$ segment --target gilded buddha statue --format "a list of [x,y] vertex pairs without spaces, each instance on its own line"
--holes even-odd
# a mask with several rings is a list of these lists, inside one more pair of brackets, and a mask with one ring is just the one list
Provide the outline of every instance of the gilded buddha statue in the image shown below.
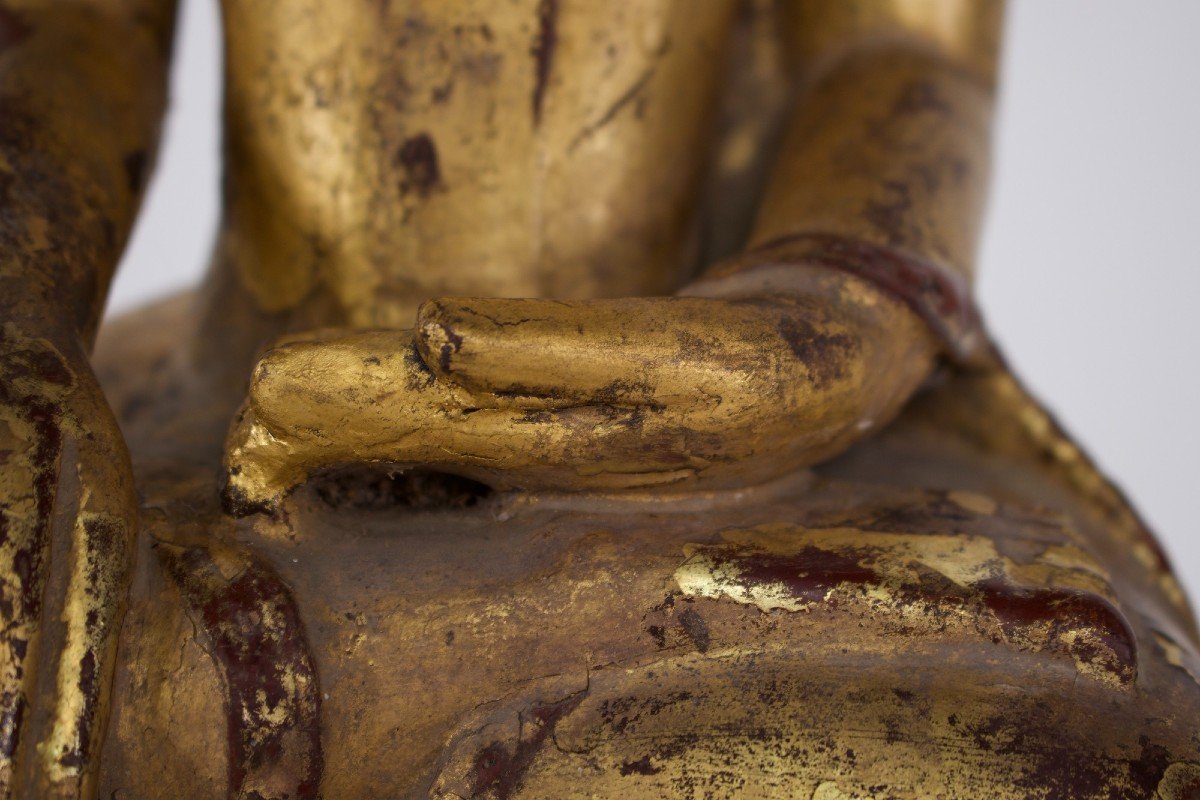
[[1,0],[0,13],[0,782],[8,798],[927,798],[1200,798],[1200,660],[1190,608],[1157,544],[1131,507],[1023,389],[990,344],[971,301],[972,263],[986,187],[1002,7],[992,0],[336,0],[225,0],[225,209],[204,285],[100,326],[104,298],[155,158],[175,10],[173,0]]

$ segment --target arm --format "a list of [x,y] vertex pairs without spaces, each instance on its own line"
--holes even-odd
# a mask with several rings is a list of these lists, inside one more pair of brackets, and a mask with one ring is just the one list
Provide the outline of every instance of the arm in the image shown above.
[[[797,0],[786,7],[781,31],[801,90],[747,250],[753,256],[740,264],[769,261],[772,256],[847,270],[885,287],[919,313],[955,355],[964,356],[976,346],[968,296],[987,187],[999,37],[1003,8],[1001,0],[873,0]],[[716,272],[728,274],[740,265],[727,265]]]
[[8,0],[0,4],[0,305],[0,607],[0,797],[87,797],[106,722],[106,705],[136,523],[136,504],[126,449],[87,360],[114,268],[129,232],[155,150],[165,99],[166,71],[174,9],[174,0]]
[[966,289],[985,183],[999,4],[964,0],[858,3],[824,0],[794,4],[782,28],[797,80],[795,109],[749,244],[742,256],[717,265],[675,297],[573,302],[446,298],[422,306],[414,333],[369,333],[288,343],[266,354],[252,380],[249,403],[226,445],[234,508],[270,507],[289,488],[321,468],[365,461],[430,466],[475,477],[500,487],[625,490],[673,484],[703,488],[744,487],[832,457],[894,416],[928,375],[940,350],[967,358],[978,341]]

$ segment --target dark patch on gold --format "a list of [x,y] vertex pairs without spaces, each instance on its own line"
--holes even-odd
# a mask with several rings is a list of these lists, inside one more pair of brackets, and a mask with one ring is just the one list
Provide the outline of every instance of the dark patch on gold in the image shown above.
[[843,333],[832,334],[821,331],[806,320],[788,317],[780,321],[777,329],[791,351],[804,365],[815,388],[820,389],[845,377],[847,364],[851,362],[858,345],[854,337]]
[[402,193],[416,192],[420,196],[425,197],[435,190],[442,187],[439,162],[436,144],[428,133],[421,133],[404,140],[397,154],[397,162],[403,167],[405,176],[401,186]]
[[527,712],[530,734],[522,738],[510,749],[499,742],[493,742],[482,750],[476,757],[474,765],[474,777],[471,798],[486,796],[501,800],[513,797],[522,784],[525,775],[545,740],[550,736],[558,722],[581,703],[586,693],[581,692],[555,702],[534,704]]
[[242,553],[242,569],[234,577],[225,577],[207,548],[160,545],[156,548],[167,570],[180,587],[196,621],[210,640],[213,659],[225,680],[230,797],[248,796],[245,787],[280,786],[280,792],[272,797],[305,800],[318,797],[324,762],[320,730],[320,689],[317,671],[292,592],[266,562],[249,553]]
[[682,628],[694,645],[697,651],[704,653],[709,649],[711,638],[708,626],[701,615],[694,608],[685,608],[679,615],[679,622]]
[[540,0],[537,11],[537,31],[531,51],[534,61],[535,80],[532,96],[532,114],[535,127],[540,123],[545,96],[557,43],[557,30],[558,0]]
[[756,262],[813,264],[847,273],[876,284],[917,313],[943,341],[955,356],[968,359],[981,340],[981,318],[971,299],[969,287],[964,279],[940,265],[897,248],[888,248],[852,238],[821,234],[805,234],[777,239],[755,248],[750,255]]

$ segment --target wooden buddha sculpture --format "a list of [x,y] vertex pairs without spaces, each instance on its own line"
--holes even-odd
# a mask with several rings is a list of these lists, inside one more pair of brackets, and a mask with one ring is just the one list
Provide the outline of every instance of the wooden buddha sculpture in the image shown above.
[[91,355],[107,287],[138,207],[163,114],[174,0],[0,0],[0,786],[9,798],[1159,798],[1200,798],[1200,663],[1192,614],[1155,541],[1126,502],[1013,379],[982,333],[969,290],[986,182],[1001,6],[988,0],[224,0],[226,200],[210,273],[202,288],[105,324]]

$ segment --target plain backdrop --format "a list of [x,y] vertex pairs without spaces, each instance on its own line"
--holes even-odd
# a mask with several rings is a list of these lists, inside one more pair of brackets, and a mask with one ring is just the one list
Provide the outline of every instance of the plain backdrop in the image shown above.
[[[978,290],[987,319],[1016,369],[1133,500],[1163,540],[1193,598],[1200,598],[1200,542],[1195,534],[1200,477],[1200,367],[1194,353],[1200,338],[1200,67],[1200,3],[1195,0],[1016,0],[1010,7],[992,202],[983,246]],[[165,144],[142,217],[114,287],[110,309],[119,311],[197,280],[208,254],[217,211],[220,57],[216,0],[184,0]]]

